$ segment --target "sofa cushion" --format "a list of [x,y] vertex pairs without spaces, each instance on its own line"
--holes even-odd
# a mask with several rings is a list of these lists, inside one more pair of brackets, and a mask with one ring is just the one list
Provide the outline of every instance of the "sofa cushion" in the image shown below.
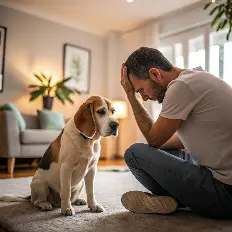
[[17,117],[18,123],[18,124],[20,131],[22,131],[26,129],[26,123],[21,113],[14,104],[10,103],[8,103],[4,105],[0,108],[0,111],[7,110],[9,110],[15,112]]
[[64,118],[62,113],[60,112],[56,112],[49,110],[43,109],[45,110],[39,111],[41,110],[37,110],[37,112],[41,128],[41,129],[54,130],[62,130],[64,128],[65,124]]
[[27,144],[25,144],[21,146],[21,156],[19,157],[24,158],[39,158],[43,157],[43,156],[45,152],[49,146],[49,144],[33,145]]
[[25,129],[27,130],[23,131],[20,133],[21,143],[26,144],[49,144],[55,140],[59,135],[61,132],[62,131],[52,130],[34,129]]

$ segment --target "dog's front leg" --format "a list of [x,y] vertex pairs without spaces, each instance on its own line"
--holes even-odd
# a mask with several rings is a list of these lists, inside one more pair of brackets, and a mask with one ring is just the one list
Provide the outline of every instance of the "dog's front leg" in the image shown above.
[[61,167],[60,172],[61,190],[60,194],[61,200],[61,213],[66,216],[70,216],[75,215],[75,212],[72,206],[71,205],[71,183],[73,168],[66,164],[62,164]]
[[91,211],[98,212],[103,212],[104,210],[104,208],[96,202],[94,194],[94,183],[95,175],[97,167],[98,166],[95,166],[91,168],[85,177],[85,184],[86,188],[87,198],[88,207],[89,207]]

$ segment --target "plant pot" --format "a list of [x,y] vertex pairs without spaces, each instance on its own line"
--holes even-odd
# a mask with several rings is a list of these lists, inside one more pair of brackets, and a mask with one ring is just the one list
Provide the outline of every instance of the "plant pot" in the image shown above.
[[52,109],[53,101],[54,97],[43,96],[43,107],[44,109],[48,109],[51,110]]

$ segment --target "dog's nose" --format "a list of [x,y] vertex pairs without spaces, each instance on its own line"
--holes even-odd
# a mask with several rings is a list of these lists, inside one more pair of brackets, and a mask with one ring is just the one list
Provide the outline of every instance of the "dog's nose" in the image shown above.
[[113,129],[117,129],[117,128],[119,125],[119,123],[115,121],[111,121],[110,123],[110,127]]

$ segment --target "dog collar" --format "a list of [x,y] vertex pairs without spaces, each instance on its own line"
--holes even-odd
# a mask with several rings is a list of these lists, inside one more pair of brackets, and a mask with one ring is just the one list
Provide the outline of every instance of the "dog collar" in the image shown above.
[[84,134],[80,133],[81,136],[86,140],[92,140],[92,139],[85,136]]

